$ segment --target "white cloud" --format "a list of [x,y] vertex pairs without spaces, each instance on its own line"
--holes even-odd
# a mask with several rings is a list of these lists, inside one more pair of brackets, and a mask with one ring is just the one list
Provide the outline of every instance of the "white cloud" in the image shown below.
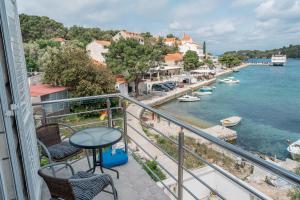
[[197,32],[200,36],[209,37],[213,37],[223,35],[223,36],[227,34],[232,33],[236,31],[236,25],[233,21],[229,20],[224,20],[212,24],[211,26],[207,26],[198,28]]
[[232,2],[232,6],[235,7],[249,6],[255,4],[257,4],[263,1],[264,0],[235,0]]
[[172,14],[178,18],[187,18],[195,16],[203,15],[203,14],[207,13],[212,10],[218,5],[216,0],[212,0],[208,1],[204,0],[199,0],[195,1],[191,0],[184,0],[186,1],[182,1],[182,3],[176,6],[175,7]]
[[169,28],[172,30],[181,30],[179,31],[187,30],[192,28],[192,25],[188,23],[180,22],[176,20],[174,21],[173,21],[169,24]]

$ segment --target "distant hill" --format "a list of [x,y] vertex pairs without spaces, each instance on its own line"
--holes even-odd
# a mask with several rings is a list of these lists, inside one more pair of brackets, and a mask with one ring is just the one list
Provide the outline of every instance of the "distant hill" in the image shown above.
[[75,25],[69,28],[64,26],[63,23],[58,22],[45,16],[37,16],[24,14],[20,14],[20,21],[22,36],[25,43],[34,41],[39,40],[48,40],[52,38],[60,37],[69,40],[77,40],[86,44],[90,42],[94,39],[101,40],[110,40],[119,30],[103,30],[99,28],[90,28],[78,26]]
[[267,50],[263,51],[259,50],[248,50],[230,51],[223,53],[226,54],[236,54],[244,56],[248,58],[269,58],[274,54],[278,54],[276,53],[280,52],[283,54],[287,55],[288,58],[300,58],[300,45],[289,45],[288,47],[284,47],[277,49]]

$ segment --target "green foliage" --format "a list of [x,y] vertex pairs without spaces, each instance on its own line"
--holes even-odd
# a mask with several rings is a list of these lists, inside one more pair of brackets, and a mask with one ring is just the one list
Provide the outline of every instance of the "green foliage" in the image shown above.
[[40,17],[41,16],[32,16],[24,14],[20,14],[20,22],[22,33],[23,41],[25,42],[34,41],[40,39],[49,39],[57,37],[65,37],[65,36],[67,32],[67,28],[64,27],[63,24],[44,16]]
[[214,67],[213,61],[209,59],[204,59],[204,63],[208,65],[210,67]]
[[107,69],[93,64],[84,49],[78,47],[75,45],[67,44],[57,48],[53,49],[49,49],[44,56],[46,61],[44,65],[44,81],[53,85],[65,86],[69,88],[73,96],[84,96],[97,95],[105,93],[110,93],[114,91],[114,87],[115,81],[114,77],[111,72]]
[[237,66],[241,64],[243,60],[243,57],[235,54],[224,54],[223,56],[219,57],[219,62],[226,66],[227,67],[231,68]]
[[199,58],[198,54],[194,51],[188,50],[185,54],[183,58],[184,65],[184,69],[188,71],[191,70],[198,68],[200,65]]
[[162,51],[155,45],[149,44],[141,45],[138,41],[131,39],[121,39],[117,42],[113,42],[109,47],[109,51],[106,55],[106,62],[108,67],[116,74],[121,74],[129,81],[135,81],[136,91],[138,96],[138,91],[137,87],[143,76],[151,67],[155,67],[159,65],[162,61],[163,57]]
[[174,38],[175,36],[171,33],[170,33],[165,36],[168,38]]
[[288,194],[288,195],[290,198],[290,200],[300,200],[300,188],[299,187],[297,188],[293,189],[295,190],[290,190]]
[[43,49],[47,47],[59,47],[61,44],[60,43],[55,41],[49,40],[39,39],[41,40],[37,40],[36,42],[39,46],[40,49]]
[[300,58],[300,45],[288,45],[290,46],[286,47],[285,46],[281,48],[269,50],[264,51],[258,50],[244,50],[227,52],[224,54],[236,54],[244,56],[247,58],[270,58],[271,56],[280,52],[283,54],[287,55],[288,58]]
[[[166,177],[165,175],[158,166],[157,162],[154,160],[147,160],[145,163],[145,164],[148,168],[144,167],[146,166],[143,167],[145,171],[149,174],[152,179],[156,182],[160,180],[164,180]],[[151,171],[156,175],[157,175],[157,177],[152,174]]]
[[204,40],[203,45],[203,53],[206,57],[207,50],[206,52],[206,42]]
[[72,26],[68,31],[67,36],[66,34],[66,39],[71,40],[77,40],[83,43],[84,45],[85,46],[93,40],[111,40],[112,38],[118,31],[114,31],[110,30],[108,31],[104,31],[99,28],[88,28],[77,26]]

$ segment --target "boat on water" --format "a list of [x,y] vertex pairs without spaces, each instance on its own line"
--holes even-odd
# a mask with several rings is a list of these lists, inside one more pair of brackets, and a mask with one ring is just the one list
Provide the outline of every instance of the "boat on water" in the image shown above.
[[233,72],[239,72],[239,70],[237,69],[233,69]]
[[287,58],[286,59],[286,55],[282,55],[281,53],[273,55],[272,54],[271,61],[272,65],[275,66],[284,66],[286,62]]
[[203,86],[200,90],[202,92],[212,92],[214,88],[212,87],[207,86]]
[[231,77],[227,78],[219,80],[221,83],[234,84],[236,84],[240,82],[239,80],[234,79],[234,77]]
[[205,96],[210,95],[213,93],[209,91],[203,92],[199,92],[195,91],[197,92],[193,92],[193,95],[198,96]]
[[221,125],[225,127],[231,127],[236,125],[240,123],[242,119],[241,117],[237,116],[234,116],[220,120]]
[[300,140],[297,140],[297,141],[293,143],[288,146],[287,150],[290,154],[293,160],[295,160],[300,159]]
[[181,102],[191,102],[200,101],[200,98],[195,96],[185,95],[177,99]]

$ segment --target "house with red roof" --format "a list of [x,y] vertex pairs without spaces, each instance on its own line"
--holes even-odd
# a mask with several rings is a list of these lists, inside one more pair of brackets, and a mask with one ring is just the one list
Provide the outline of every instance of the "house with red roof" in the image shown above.
[[195,51],[199,57],[199,58],[201,61],[204,57],[203,47],[202,45],[195,42],[193,40],[188,34],[184,33],[183,38],[181,40],[181,44],[179,46],[179,52],[180,52],[184,55],[187,51],[192,50],[190,51]]
[[115,35],[112,39],[114,40],[112,41],[117,41],[121,39],[121,38],[126,39],[132,39],[137,40],[140,44],[144,44],[144,39],[141,35],[141,34],[133,32],[125,31],[127,30],[123,30],[121,31]]
[[[56,86],[52,86],[48,84],[38,84],[34,85],[30,85],[30,94],[32,103],[36,103],[46,101],[56,100],[60,99],[64,99],[68,98],[68,91],[66,87]],[[43,105],[43,109],[46,111],[47,115],[62,113],[68,113],[69,111],[69,107],[68,103],[57,103],[55,104],[47,104]]]

